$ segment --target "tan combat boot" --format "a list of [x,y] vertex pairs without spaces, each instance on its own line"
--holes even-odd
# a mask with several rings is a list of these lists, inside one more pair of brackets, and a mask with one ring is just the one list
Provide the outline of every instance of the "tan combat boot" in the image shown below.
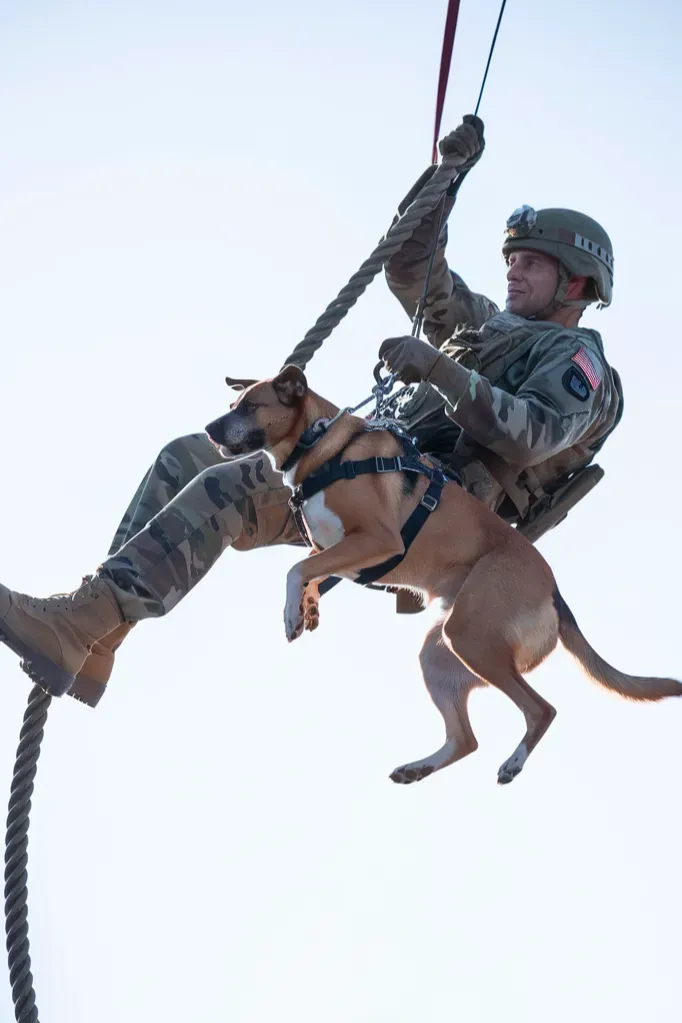
[[114,655],[117,650],[135,623],[123,621],[106,636],[92,644],[90,652],[77,675],[72,688],[68,691],[68,695],[75,698],[93,708],[97,705],[103,696],[114,666]]
[[37,683],[56,697],[68,692],[94,644],[108,635],[122,623],[122,614],[110,588],[100,577],[95,576],[69,595],[61,595],[40,599],[12,591],[0,584],[0,640],[20,656],[22,669]]

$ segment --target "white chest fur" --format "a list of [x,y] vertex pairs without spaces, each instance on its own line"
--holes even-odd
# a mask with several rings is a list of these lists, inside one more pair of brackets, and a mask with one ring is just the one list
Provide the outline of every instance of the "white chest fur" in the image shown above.
[[320,491],[304,503],[302,511],[312,538],[316,545],[325,549],[339,542],[345,536],[342,522],[338,516],[325,505],[324,492]]

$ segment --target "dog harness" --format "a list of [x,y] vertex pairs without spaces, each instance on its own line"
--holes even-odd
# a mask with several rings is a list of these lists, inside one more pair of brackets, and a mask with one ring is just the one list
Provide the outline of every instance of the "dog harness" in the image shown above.
[[[402,455],[390,457],[376,456],[368,459],[342,461],[343,449],[309,476],[294,489],[289,503],[300,531],[307,543],[311,546],[302,509],[305,502],[336,481],[354,478],[359,475],[404,472],[425,476],[429,481],[428,488],[401,530],[404,551],[376,565],[363,569],[353,582],[372,588],[386,588],[372,585],[400,564],[429,516],[438,507],[445,484],[450,480],[459,482],[458,477],[446,475],[442,470],[425,465],[421,460],[421,454],[415,443],[395,423],[366,426],[367,431],[381,429],[392,433],[403,447]],[[303,433],[292,453],[282,466],[283,473],[292,469],[303,453],[312,447],[328,429],[328,425],[309,428]],[[340,577],[331,576],[319,586],[321,596],[342,581]]]

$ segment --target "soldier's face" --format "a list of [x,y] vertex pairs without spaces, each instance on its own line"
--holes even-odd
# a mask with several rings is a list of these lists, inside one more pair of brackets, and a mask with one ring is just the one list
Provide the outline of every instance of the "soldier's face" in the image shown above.
[[549,305],[557,291],[559,278],[558,263],[553,257],[531,250],[521,250],[510,252],[508,260],[506,310],[514,314],[524,317],[533,316]]

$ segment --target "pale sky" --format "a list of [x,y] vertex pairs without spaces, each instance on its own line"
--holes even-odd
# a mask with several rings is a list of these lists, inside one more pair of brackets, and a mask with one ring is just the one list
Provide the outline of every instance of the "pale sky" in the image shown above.
[[[417,659],[426,618],[394,616],[392,599],[345,584],[323,600],[321,629],[289,647],[282,626],[285,575],[298,553],[282,548],[244,556],[229,554],[168,618],[140,624],[121,651],[110,690],[95,712],[66,699],[53,702],[39,768],[30,835],[29,923],[38,1004],[42,1023],[265,1023],[575,1023],[680,1023],[681,830],[679,820],[681,705],[633,706],[602,693],[559,650],[530,680],[559,710],[556,721],[516,782],[501,790],[495,774],[524,734],[522,716],[497,690],[475,693],[471,714],[481,747],[474,756],[409,789],[391,784],[389,771],[442,745],[442,720],[423,689]],[[40,596],[73,587],[105,557],[116,526],[139,479],[165,442],[202,427],[228,406],[224,375],[269,376],[377,243],[403,194],[428,163],[444,12],[444,0],[313,3],[154,2],[21,4],[0,2],[0,317],[5,362],[0,384],[4,495],[0,508],[2,582]],[[464,186],[451,225],[450,262],[474,288],[502,302],[505,270],[499,253],[505,219],[521,203],[580,208],[602,222],[615,243],[614,306],[584,320],[601,332],[626,391],[626,417],[600,457],[607,478],[541,546],[585,634],[604,657],[632,673],[682,676],[679,636],[679,398],[682,375],[679,328],[681,8],[665,0],[641,4],[509,0],[482,109],[488,149]],[[380,278],[310,364],[310,384],[338,404],[353,404],[369,393],[378,345],[410,325]],[[475,102],[498,9],[497,0],[463,0],[443,131],[451,130]],[[0,792],[7,794],[29,682],[5,648],[1,650]],[[8,981],[0,982],[0,1021],[13,1019]]]

